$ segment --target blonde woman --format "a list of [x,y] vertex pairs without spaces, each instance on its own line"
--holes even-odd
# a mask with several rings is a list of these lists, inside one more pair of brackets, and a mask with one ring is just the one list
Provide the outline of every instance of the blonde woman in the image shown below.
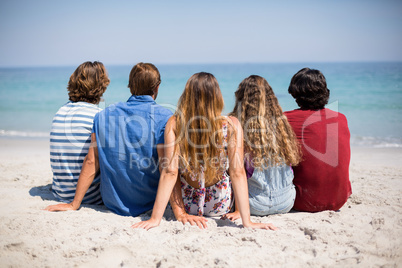
[[[296,137],[291,127],[283,113],[276,97],[271,87],[264,78],[256,75],[253,75],[243,80],[235,93],[236,101],[233,111],[230,115],[235,116],[240,122],[244,130],[245,166],[248,179],[249,198],[251,214],[261,216],[288,212],[292,209],[295,199],[295,188],[292,182],[294,176],[291,166],[297,165],[300,161],[300,151]],[[235,219],[239,217],[237,212],[227,215],[231,219]]]
[[149,220],[135,224],[131,227],[149,229],[159,225],[169,199],[176,218],[183,223],[188,222],[193,225],[197,224],[201,228],[207,227],[206,220],[203,216],[222,216],[229,212],[232,207],[232,184],[240,215],[244,227],[267,229],[276,229],[272,224],[258,223],[251,222],[250,217],[246,176],[243,165],[243,134],[241,126],[236,118],[222,116],[223,98],[217,81],[211,73],[200,72],[195,74],[188,80],[183,93],[179,99],[177,112],[168,121],[165,131],[165,162],[160,163],[163,168],[152,215]]

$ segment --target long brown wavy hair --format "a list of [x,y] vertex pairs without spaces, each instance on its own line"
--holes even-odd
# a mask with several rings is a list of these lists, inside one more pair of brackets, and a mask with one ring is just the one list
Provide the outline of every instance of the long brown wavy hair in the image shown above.
[[222,173],[221,163],[214,162],[216,159],[220,159],[223,141],[222,125],[224,117],[221,114],[224,104],[223,98],[216,78],[211,73],[200,72],[191,76],[187,82],[184,90],[178,102],[178,106],[175,114],[176,120],[176,129],[175,127],[176,140],[175,151],[180,150],[179,158],[181,166],[185,168],[187,175],[198,174],[203,170],[206,184],[212,181]]
[[252,75],[242,81],[235,93],[236,101],[234,110],[229,114],[238,118],[244,130],[244,146],[246,155],[253,158],[252,163],[255,169],[264,166],[273,166],[285,163],[294,166],[298,164],[301,160],[301,151],[294,132],[282,110],[274,93],[271,87],[264,78],[256,75]]
[[71,76],[67,88],[69,92],[69,100],[75,102],[81,101],[96,104],[100,103],[100,99],[110,82],[107,73],[106,69],[102,63],[97,61],[93,62],[87,61],[78,66],[77,68]]

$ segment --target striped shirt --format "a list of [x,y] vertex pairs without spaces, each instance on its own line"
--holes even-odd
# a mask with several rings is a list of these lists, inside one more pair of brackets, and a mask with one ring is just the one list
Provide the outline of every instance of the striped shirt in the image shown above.
[[[91,135],[93,124],[93,118],[101,109],[96,105],[84,102],[73,102],[69,101],[65,105],[61,107],[53,118],[52,127],[50,135],[50,160],[53,176],[52,192],[57,199],[64,202],[71,202],[74,198],[76,187],[83,163],[84,159],[88,152],[91,140]],[[92,204],[101,204],[102,202],[99,189],[100,177],[98,174],[89,188],[82,202]]]

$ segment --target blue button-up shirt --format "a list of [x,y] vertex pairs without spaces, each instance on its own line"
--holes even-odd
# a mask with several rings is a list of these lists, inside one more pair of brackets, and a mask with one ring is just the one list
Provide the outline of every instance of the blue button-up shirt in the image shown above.
[[101,193],[104,204],[112,211],[118,214],[128,216],[136,216],[152,209],[155,199],[160,175],[156,145],[164,143],[164,134],[165,126],[173,112],[155,103],[152,97],[147,95],[137,96],[132,95],[127,101],[111,105],[99,113],[94,119],[93,131],[96,135],[101,179]]

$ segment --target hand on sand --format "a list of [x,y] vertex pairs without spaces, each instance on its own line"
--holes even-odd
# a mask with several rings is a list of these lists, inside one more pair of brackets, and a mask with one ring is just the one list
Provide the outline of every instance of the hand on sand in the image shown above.
[[279,229],[272,224],[270,223],[258,223],[250,222],[246,227],[245,225],[243,226],[247,228],[260,229],[272,230],[276,230]]
[[79,208],[75,208],[71,203],[62,203],[64,204],[51,205],[45,208],[44,210],[55,212],[58,211],[65,211],[72,210],[76,210]]
[[151,218],[152,219],[146,220],[148,221],[143,221],[136,223],[131,226],[131,228],[141,228],[147,230],[148,230],[155,227],[159,226],[160,222],[160,220],[155,220]]
[[185,213],[177,217],[176,217],[178,221],[182,222],[184,226],[188,221],[189,224],[193,226],[196,225],[201,229],[206,229],[207,227],[207,221],[209,221],[205,218],[200,216],[190,215],[186,213]]
[[234,221],[240,218],[241,216],[240,217],[240,213],[239,211],[235,211],[231,213],[228,213],[222,216],[221,219],[223,220],[228,219],[232,221]]

